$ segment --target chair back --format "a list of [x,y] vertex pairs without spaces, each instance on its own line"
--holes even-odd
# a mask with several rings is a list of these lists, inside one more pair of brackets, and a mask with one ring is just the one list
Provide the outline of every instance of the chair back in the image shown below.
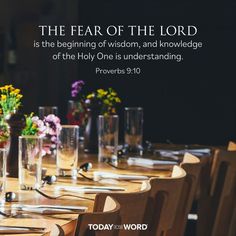
[[[134,224],[136,225],[141,224],[143,223],[144,215],[148,199],[149,194],[151,187],[149,183],[144,181],[143,185],[142,190],[138,192],[125,193],[100,193],[96,195],[94,207],[94,211],[99,212],[103,209],[104,204],[104,200],[105,200],[108,194],[110,196],[118,201],[120,205],[120,213],[121,225],[127,224],[128,225]],[[119,235],[126,236],[126,235],[131,236],[136,236],[140,235],[140,230],[130,230],[120,229],[119,234]]]
[[236,143],[232,141],[231,140],[228,144],[227,150],[230,151],[236,151]]
[[183,161],[180,166],[184,169],[187,175],[186,176],[181,194],[180,200],[178,205],[177,208],[177,214],[176,212],[174,223],[172,229],[167,232],[167,236],[183,236],[185,231],[186,224],[188,219],[188,215],[190,212],[195,195],[199,178],[201,167],[200,160],[195,156],[191,154],[187,153],[184,156]]
[[213,161],[212,174],[212,182],[210,194],[211,198],[211,215],[209,225],[211,229],[211,236],[219,236],[226,235],[224,236],[232,235],[236,235],[236,232],[232,232],[232,228],[230,226],[236,223],[232,221],[236,204],[236,200],[235,202],[236,196],[236,151],[229,151],[217,150]]
[[211,174],[212,164],[214,157],[214,149],[212,149],[212,154],[208,156],[204,156],[200,158],[201,169],[195,198],[194,207],[196,208],[196,212],[194,210],[193,213],[198,213],[197,214],[196,231],[196,235],[199,236],[210,236],[207,232],[209,227],[208,222],[208,215],[210,211],[211,199],[209,195],[211,184]]
[[[229,232],[229,236],[235,236],[236,234],[236,223],[235,225],[236,219],[236,206],[235,204],[234,211],[232,218],[230,227]],[[231,140],[228,144],[228,146],[227,150],[230,151],[236,151],[236,143],[232,141]]]
[[111,197],[107,196],[102,210],[101,212],[85,213],[80,214],[78,218],[74,236],[117,236],[119,230],[115,229],[105,229],[103,228],[97,229],[98,225],[100,225],[104,227],[110,225],[119,225],[120,223],[120,205],[116,200]]
[[151,189],[147,206],[145,216],[145,221],[148,225],[148,231],[143,235],[154,236],[162,236],[166,234],[173,226],[174,221],[177,208],[179,204],[181,194],[184,182],[186,176],[186,172],[180,167],[174,166],[171,177],[156,177],[150,179]]

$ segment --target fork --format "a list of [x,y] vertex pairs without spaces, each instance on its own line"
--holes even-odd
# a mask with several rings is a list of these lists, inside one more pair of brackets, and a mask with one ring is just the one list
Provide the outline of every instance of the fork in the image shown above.
[[4,216],[5,217],[9,218],[13,216],[13,214],[8,214],[1,211],[0,210],[0,215]]
[[64,197],[73,197],[86,200],[94,201],[94,199],[86,197],[79,196],[71,194],[63,194],[56,196],[52,196],[45,193],[37,189],[35,189],[36,192],[40,194],[46,198],[51,199],[58,199]]

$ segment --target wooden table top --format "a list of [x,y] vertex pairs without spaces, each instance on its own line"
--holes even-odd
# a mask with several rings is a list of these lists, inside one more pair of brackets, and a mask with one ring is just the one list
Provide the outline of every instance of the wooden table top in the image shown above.
[[[75,224],[76,223],[77,215],[55,215],[51,216],[47,215],[31,214],[27,215],[20,215],[19,218],[6,218],[0,215],[0,225],[17,226],[46,227],[47,233],[43,235],[48,235],[52,228],[56,224],[61,225],[67,235],[72,235]],[[42,196],[35,191],[25,191],[19,190],[18,180],[14,178],[7,178],[7,191],[17,192],[19,197],[19,201],[13,203],[15,204],[19,203],[24,204],[71,205],[80,206],[87,206],[90,213],[93,209],[94,201],[81,199],[70,197],[54,200],[48,199]],[[41,189],[44,192],[50,195],[54,196],[64,193],[61,191],[55,190],[55,186],[59,185],[78,186],[88,185],[115,186],[124,187],[126,192],[132,192],[139,191],[142,183],[142,181],[129,181],[107,180],[103,180],[98,182],[88,181],[81,177],[76,180],[72,180],[69,178],[59,178],[55,184],[46,186]],[[93,167],[86,175],[91,177],[94,170],[105,171],[121,174],[132,174],[152,176],[166,176],[170,175],[170,171],[162,171],[153,169],[138,167],[128,167],[128,169],[122,170],[112,167],[105,163],[97,163],[97,155],[92,155],[80,154],[78,166],[86,162],[93,162]],[[55,165],[51,164],[50,161],[44,161],[44,166],[49,170],[55,169]],[[94,199],[96,194],[73,193],[79,196],[85,196]],[[41,234],[19,234],[23,236],[28,236],[39,235]],[[7,207],[11,203],[6,203]]]

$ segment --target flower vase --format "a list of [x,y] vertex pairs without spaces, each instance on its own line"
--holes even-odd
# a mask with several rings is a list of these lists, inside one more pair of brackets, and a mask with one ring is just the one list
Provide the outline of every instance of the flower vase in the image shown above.
[[79,101],[68,100],[68,105],[67,122],[70,125],[78,125],[79,127],[79,139],[80,141],[84,141],[84,133],[86,122],[86,110],[84,106],[83,102]]
[[21,133],[24,128],[26,124],[25,118],[23,114],[17,112],[10,115],[6,118],[6,122],[8,123],[10,130],[10,142],[8,154],[7,159],[7,172],[9,177],[18,177],[18,138],[21,134]]
[[84,152],[89,153],[97,153],[98,151],[98,130],[97,123],[98,115],[100,114],[100,110],[98,109],[92,109],[88,108],[87,111],[87,122],[85,127],[84,138]]

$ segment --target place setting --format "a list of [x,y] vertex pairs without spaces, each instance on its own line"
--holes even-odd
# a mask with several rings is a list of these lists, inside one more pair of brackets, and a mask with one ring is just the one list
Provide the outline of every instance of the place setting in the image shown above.
[[[175,166],[180,164],[183,156],[187,153],[203,155],[209,154],[209,148],[188,148],[178,149],[160,148],[148,141],[144,142],[143,137],[144,111],[143,107],[124,107],[123,112],[123,139],[120,138],[120,117],[116,111],[116,107],[121,101],[115,89],[109,88],[108,90],[98,89],[77,101],[68,101],[68,124],[62,124],[58,115],[60,110],[55,106],[39,106],[38,115],[32,113],[22,116],[20,112],[13,113],[8,111],[8,120],[5,124],[10,131],[9,136],[11,142],[7,141],[0,150],[0,218],[4,220],[0,229],[0,234],[16,232],[17,234],[42,233],[47,229],[38,227],[15,226],[11,227],[5,224],[9,220],[15,220],[20,223],[22,219],[37,220],[65,220],[71,222],[87,212],[91,212],[99,194],[115,195],[142,192],[142,185],[155,178],[170,178]],[[84,85],[84,81],[75,81],[72,85],[72,95],[77,96]],[[16,109],[21,103],[20,91],[10,85],[2,91],[8,90],[17,91],[10,96],[16,96]]]

